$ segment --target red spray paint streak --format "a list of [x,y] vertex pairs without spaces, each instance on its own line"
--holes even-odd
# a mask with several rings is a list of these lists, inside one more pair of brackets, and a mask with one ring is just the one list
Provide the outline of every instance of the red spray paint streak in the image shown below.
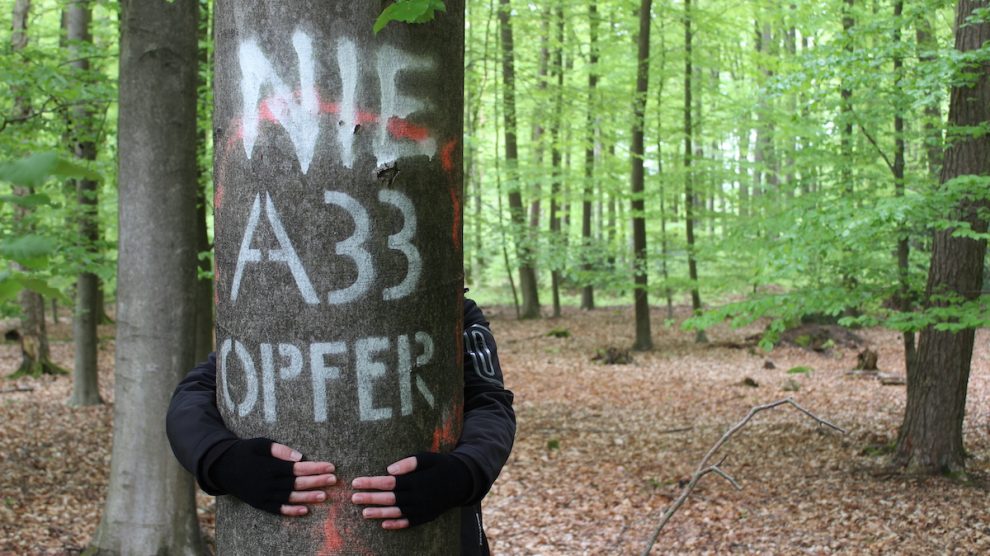
[[360,542],[360,538],[341,520],[342,511],[351,505],[351,490],[342,487],[329,488],[328,510],[323,525],[324,540],[322,545],[317,551],[318,556],[326,556],[342,554],[372,556],[372,552]]
[[441,423],[434,429],[432,441],[431,451],[435,453],[446,452],[452,449],[457,443],[460,437],[463,407],[463,401],[458,401],[445,411]]
[[[405,139],[420,142],[426,141],[431,138],[430,130],[423,126],[412,123],[405,119],[392,116],[386,123],[386,128],[390,135],[397,139]],[[269,97],[260,102],[258,112],[259,120],[277,124],[277,119],[269,104],[284,102],[277,97]],[[374,113],[357,110],[355,118],[355,125],[375,124],[380,123],[380,116]],[[319,113],[339,115],[340,111],[340,103],[319,100]],[[296,97],[300,96],[300,92],[296,91]],[[243,136],[242,130],[239,136]]]
[[456,168],[454,158],[454,154],[460,139],[454,138],[447,141],[441,149],[440,159],[442,168],[449,178],[450,187],[449,188],[453,208],[452,241],[455,248],[459,253],[461,250],[461,234],[462,208],[459,194],[458,180],[455,172]]

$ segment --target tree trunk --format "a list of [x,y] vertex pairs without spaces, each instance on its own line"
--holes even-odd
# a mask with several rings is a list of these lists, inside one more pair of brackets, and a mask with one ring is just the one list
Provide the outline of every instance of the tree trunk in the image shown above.
[[[598,29],[599,23],[596,0],[591,0],[588,7],[589,27],[589,50],[587,106],[585,146],[584,182],[582,205],[582,246],[587,256],[592,244],[592,203],[594,196],[595,159],[597,134],[597,84],[599,77]],[[594,290],[589,278],[584,278],[588,280],[582,288],[580,309],[589,310],[595,309]],[[590,276],[592,268],[591,262],[585,262],[581,267],[586,276]]]
[[517,120],[515,104],[515,91],[514,50],[510,0],[499,0],[499,15],[502,55],[503,89],[503,112],[505,127],[505,157],[510,184],[508,196],[511,221],[513,225],[517,259],[519,267],[519,282],[522,298],[521,319],[540,318],[540,306],[535,268],[533,264],[531,247],[526,240],[525,225],[518,167]]
[[[899,235],[897,242],[896,254],[898,273],[898,292],[895,300],[899,311],[910,312],[913,305],[909,283],[909,262],[910,250],[907,226],[900,226]],[[894,181],[895,196],[902,199],[905,194],[905,149],[903,109],[907,102],[899,99],[895,104],[894,129],[895,148],[892,169]],[[903,0],[895,0],[893,7],[894,24],[893,39],[894,46],[893,67],[895,82],[900,82],[903,75],[903,60],[900,54],[901,31],[903,6]],[[910,372],[916,358],[915,335],[914,331],[903,331],[902,336],[906,372]]]
[[[555,246],[555,251],[563,250],[565,246],[561,232],[561,218],[559,209],[561,202],[562,169],[561,130],[563,114],[563,59],[564,23],[563,8],[558,0],[555,13],[557,31],[553,57],[553,71],[556,78],[556,89],[554,93],[554,106],[551,133],[551,162],[552,170],[550,224],[551,245]],[[553,318],[561,317],[560,286],[560,274],[559,263],[554,262],[551,271],[553,311]],[[558,252],[552,255],[558,260],[564,255]]]
[[[97,360],[98,346],[97,324],[103,313],[99,296],[99,279],[94,273],[84,269],[77,277],[75,310],[73,324],[75,355],[73,378],[73,390],[68,402],[72,406],[96,405],[102,403],[99,393]],[[82,247],[92,260],[102,256],[98,247],[99,236],[98,215],[98,185],[96,181],[80,179],[75,182],[79,210],[78,215],[78,232]],[[66,34],[72,67],[84,77],[83,82],[89,82],[89,59],[79,50],[78,43],[93,43],[90,32],[91,8],[89,0],[74,0],[66,8]],[[86,161],[96,160],[97,152],[95,130],[93,124],[94,113],[91,107],[84,105],[73,109],[70,130],[73,155],[77,158]]]
[[118,317],[112,463],[105,510],[88,552],[98,554],[200,554],[204,551],[196,514],[192,476],[183,470],[170,452],[163,425],[171,391],[193,364],[194,336],[196,247],[194,231],[196,164],[197,1],[149,2],[126,0],[121,5],[121,18],[118,144],[119,160],[119,204]]
[[[852,140],[853,136],[853,125],[852,102],[853,92],[845,77],[841,81],[841,104],[840,108],[842,127],[840,146],[842,158],[840,176],[843,189],[846,195],[851,196],[855,190],[853,170],[854,165]],[[842,14],[843,39],[845,43],[844,49],[847,60],[852,57],[854,49],[852,33],[855,22],[853,14],[854,0],[844,0],[845,5]]]
[[[943,139],[939,126],[942,117],[940,107],[942,98],[940,86],[936,91],[932,91],[935,99],[925,103],[923,127],[924,131],[923,138],[929,177],[933,183],[939,178],[942,161],[942,153]],[[937,53],[938,45],[932,33],[930,22],[925,14],[920,14],[915,23],[916,29],[916,39],[919,63],[925,65],[931,64],[937,61]]]
[[636,93],[633,103],[633,121],[631,150],[631,211],[633,234],[633,267],[634,273],[635,339],[632,349],[641,350],[648,350],[653,348],[648,298],[648,271],[646,228],[644,201],[644,138],[645,116],[648,90],[651,14],[652,0],[640,0]]
[[[695,315],[699,314],[702,308],[698,278],[697,264],[695,252],[695,232],[696,220],[694,212],[697,205],[697,197],[694,190],[694,186],[692,162],[692,142],[694,130],[692,123],[692,41],[693,37],[692,26],[691,0],[685,0],[684,30],[685,42],[684,108],[684,137],[685,221],[688,261],[689,278],[691,282],[691,290],[692,308]],[[708,342],[704,331],[700,327],[696,333],[696,343]]]
[[304,520],[267,514],[229,496],[218,499],[217,546],[222,554],[452,554],[460,545],[459,511],[451,511],[435,521],[397,534],[363,518],[360,507],[350,503],[352,478],[385,474],[388,465],[414,452],[451,450],[459,439],[463,406],[463,375],[460,363],[463,305],[461,225],[462,181],[464,3],[447,0],[446,11],[427,24],[392,23],[376,34],[371,30],[382,4],[375,2],[334,3],[333,10],[310,2],[271,3],[257,0],[217,3],[214,136],[230,150],[216,152],[215,249],[217,280],[218,405],[225,422],[241,438],[264,436],[297,449],[313,460],[334,462],[340,485],[329,490],[330,502],[312,508]]
[[[937,330],[931,326],[921,331],[915,369],[909,369],[907,377],[907,403],[893,460],[895,464],[930,473],[962,472],[966,466],[962,432],[975,331],[971,328],[955,332]],[[932,256],[926,289],[926,308],[947,307],[946,295],[972,302],[979,297],[982,287],[986,241],[954,236],[958,228],[954,227],[934,233]],[[990,120],[990,63],[959,69],[977,77],[951,89],[949,124],[953,128],[971,129],[987,125]],[[960,134],[946,151],[940,180],[943,185],[957,177],[969,175],[990,176],[990,136]],[[955,47],[961,54],[981,49],[990,38],[990,24],[980,18],[968,23],[975,10],[987,10],[988,1],[960,0],[957,7]],[[987,232],[986,212],[990,205],[982,195],[975,197],[965,195],[950,218],[966,223],[976,234]]]

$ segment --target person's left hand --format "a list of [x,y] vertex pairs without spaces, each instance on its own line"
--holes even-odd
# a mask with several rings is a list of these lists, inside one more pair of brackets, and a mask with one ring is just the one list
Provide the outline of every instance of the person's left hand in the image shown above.
[[400,460],[387,467],[388,476],[359,477],[352,481],[353,489],[373,491],[352,494],[352,503],[369,506],[361,514],[367,519],[382,519],[382,528],[395,530],[406,528],[434,520],[449,509],[463,505],[469,498],[473,489],[473,478],[466,464],[452,455],[424,452]]

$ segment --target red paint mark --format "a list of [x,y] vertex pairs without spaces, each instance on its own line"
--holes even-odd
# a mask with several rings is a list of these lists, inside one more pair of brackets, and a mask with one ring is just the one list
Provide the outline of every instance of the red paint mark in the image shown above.
[[441,149],[441,159],[442,167],[447,174],[452,174],[454,170],[454,164],[453,155],[459,140],[455,138],[448,141]]
[[265,99],[260,103],[259,108],[259,119],[263,121],[272,122],[277,122],[277,119],[271,109],[268,103],[278,101],[275,97],[269,99]]
[[[352,493],[351,489],[340,487],[334,487],[328,490],[327,513],[323,523],[324,540],[322,545],[317,551],[317,555],[324,556],[341,554],[371,556],[371,552],[361,541],[359,536],[353,532],[354,522],[349,522],[346,510],[353,505],[350,501]],[[362,520],[363,518],[355,517],[355,519]]]
[[221,279],[220,268],[218,264],[214,260],[214,282],[213,286],[214,292],[214,302],[215,306],[219,306],[219,286]]
[[452,240],[456,250],[460,251],[461,247],[461,229],[462,209],[460,200],[457,193],[457,185],[450,187],[450,192],[453,208]]
[[396,117],[390,117],[387,123],[387,129],[391,135],[399,139],[408,139],[419,142],[424,141],[430,138],[429,130],[425,127],[410,123],[408,120]]
[[434,429],[432,441],[431,451],[435,453],[446,452],[453,448],[459,439],[462,419],[461,415],[463,411],[463,402],[459,401],[446,411],[441,423]]

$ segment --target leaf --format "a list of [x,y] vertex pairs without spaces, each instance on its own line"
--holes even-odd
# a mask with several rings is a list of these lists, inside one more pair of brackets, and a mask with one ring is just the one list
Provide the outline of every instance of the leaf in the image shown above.
[[436,12],[446,12],[446,7],[442,0],[398,0],[384,9],[374,23],[373,30],[376,34],[390,22],[395,21],[410,23],[425,23],[433,20]]
[[49,299],[54,298],[58,299],[64,303],[71,304],[73,301],[57,289],[52,287],[44,280],[33,278],[29,278],[25,276],[20,276],[17,279],[24,288],[34,291]]
[[22,159],[0,165],[0,180],[8,181],[17,185],[28,186],[39,186],[50,177],[54,176],[66,178],[80,178],[98,181],[102,179],[99,173],[71,161],[63,159],[53,152],[44,152],[35,154]]
[[55,250],[55,241],[50,238],[33,234],[29,234],[0,242],[0,255],[30,268],[37,268],[44,265],[47,261],[47,257]]
[[41,206],[48,206],[52,205],[52,200],[48,195],[42,194],[21,195],[0,195],[0,203],[6,202],[26,208],[35,208]]

